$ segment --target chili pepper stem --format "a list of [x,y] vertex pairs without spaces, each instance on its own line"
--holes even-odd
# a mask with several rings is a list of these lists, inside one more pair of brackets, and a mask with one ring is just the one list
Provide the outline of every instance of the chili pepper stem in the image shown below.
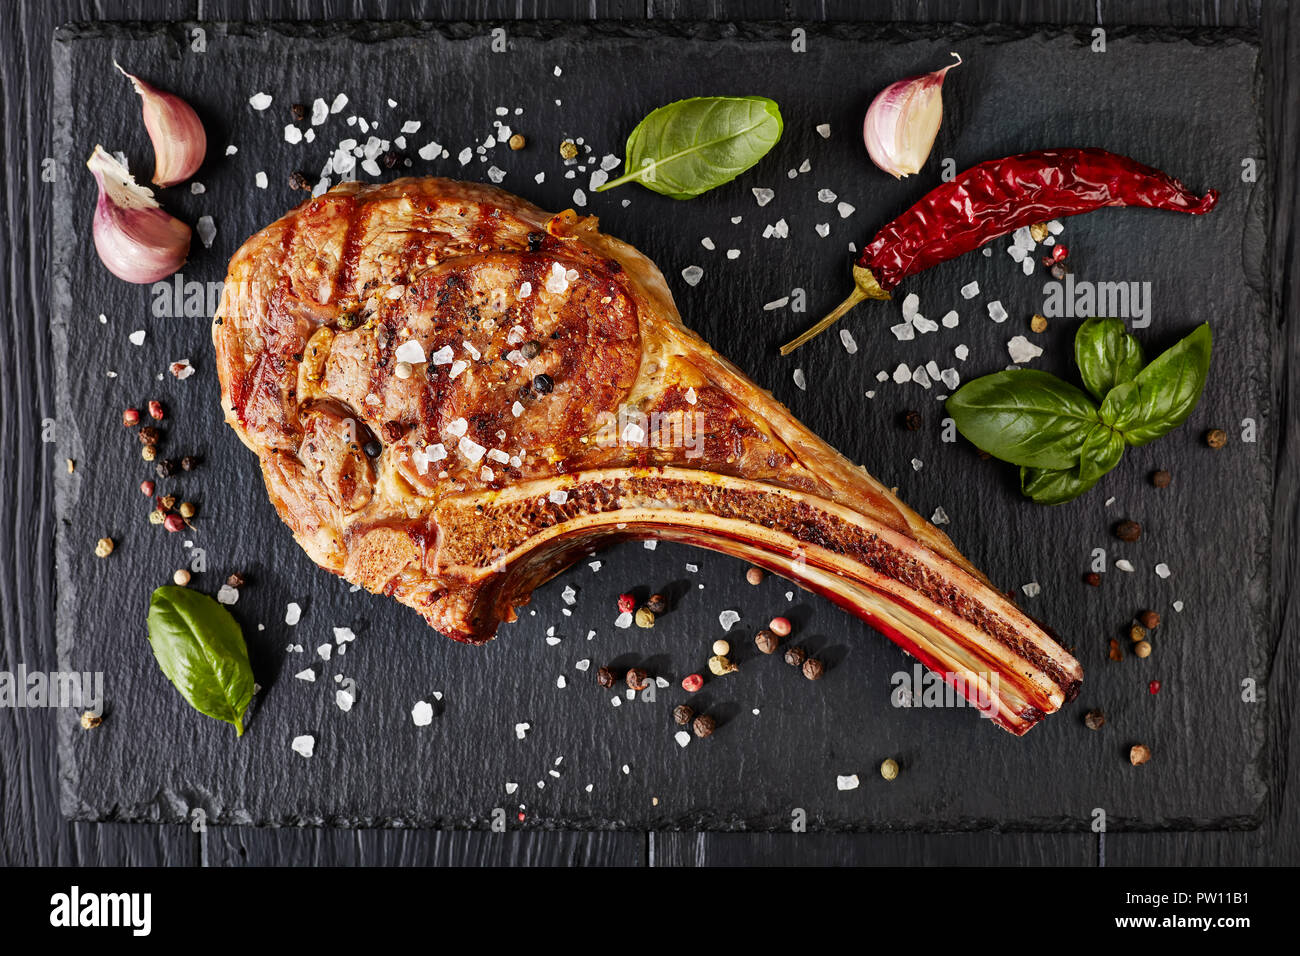
[[868,268],[861,266],[854,266],[853,271],[855,290],[829,314],[795,338],[780,348],[780,355],[785,356],[823,332],[859,303],[867,299],[887,300],[891,298],[889,292],[885,291]]

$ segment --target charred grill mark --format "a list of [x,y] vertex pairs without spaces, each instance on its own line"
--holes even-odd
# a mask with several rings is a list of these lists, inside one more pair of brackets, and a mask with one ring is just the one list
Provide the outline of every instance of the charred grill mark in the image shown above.
[[333,277],[333,297],[352,292],[353,276],[360,259],[363,247],[361,240],[364,237],[373,205],[369,202],[357,202],[354,198],[348,197],[346,209],[339,211],[348,220],[340,256],[339,266]]

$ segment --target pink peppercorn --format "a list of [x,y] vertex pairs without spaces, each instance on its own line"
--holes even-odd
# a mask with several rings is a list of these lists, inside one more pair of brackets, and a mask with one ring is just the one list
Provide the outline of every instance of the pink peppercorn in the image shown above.
[[170,532],[178,532],[184,529],[185,525],[184,519],[179,515],[174,513],[170,513],[165,516],[163,523],[166,530]]
[[160,402],[151,399],[148,404],[148,410],[151,417],[155,420],[162,420],[164,416],[163,408]]
[[139,411],[134,408],[127,408],[123,411],[122,418],[122,422],[125,427],[132,427],[138,424],[140,418]]
[[155,483],[150,480],[143,480],[140,485],[140,492],[147,497],[152,497],[155,490]]
[[701,675],[697,673],[686,676],[682,681],[681,685],[683,689],[690,693],[694,693],[700,690],[703,685],[703,679]]
[[1158,694],[1162,686],[1160,680],[1152,680],[1149,684],[1149,690],[1152,695]]
[[775,617],[769,622],[768,629],[777,635],[782,637],[787,636],[791,633],[792,626],[789,620],[784,617]]
[[632,613],[636,607],[636,602],[634,597],[631,593],[620,594],[618,601],[618,610],[622,613]]

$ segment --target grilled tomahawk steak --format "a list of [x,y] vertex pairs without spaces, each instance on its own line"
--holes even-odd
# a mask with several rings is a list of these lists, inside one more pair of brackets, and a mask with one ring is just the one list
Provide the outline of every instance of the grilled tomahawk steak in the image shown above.
[[1083,674],[1077,662],[995,589],[941,533],[815,435],[682,324],[662,274],[647,257],[570,211],[555,216],[497,188],[448,180],[407,178],[383,185],[345,183],[303,204],[247,241],[233,257],[213,332],[226,419],[258,457],[272,502],[312,561],[356,584],[398,599],[446,636],[471,643],[486,642],[535,588],[605,540],[651,537],[690,543],[730,554],[796,581],[863,618],[985,708],[995,723],[1019,735],[1076,695]]

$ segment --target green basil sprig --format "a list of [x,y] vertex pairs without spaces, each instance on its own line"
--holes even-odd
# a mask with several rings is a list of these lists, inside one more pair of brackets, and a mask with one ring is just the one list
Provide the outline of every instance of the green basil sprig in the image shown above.
[[239,736],[243,733],[243,717],[252,698],[254,683],[246,645],[238,624],[225,608],[211,597],[186,587],[164,586],[153,591],[148,614],[148,636],[155,656],[163,672],[190,705],[205,715],[233,724]]
[[678,200],[689,199],[730,181],[756,164],[780,140],[784,124],[777,103],[765,97],[699,97],[673,102],[651,112],[633,130],[626,143],[625,174],[596,188],[600,192],[635,180],[651,190]]
[[1021,492],[1040,504],[1061,504],[1086,492],[1119,463],[1126,445],[1142,445],[1162,436],[1186,421],[1202,394],[1210,362],[1212,338],[1206,323],[1145,366],[1142,347],[1117,318],[1097,318],[1084,321],[1075,338],[1075,358],[1086,388],[1102,402],[1099,408],[1083,391],[1050,374],[1032,368],[1003,371],[968,382],[946,401],[959,433],[988,454],[1020,467]]

